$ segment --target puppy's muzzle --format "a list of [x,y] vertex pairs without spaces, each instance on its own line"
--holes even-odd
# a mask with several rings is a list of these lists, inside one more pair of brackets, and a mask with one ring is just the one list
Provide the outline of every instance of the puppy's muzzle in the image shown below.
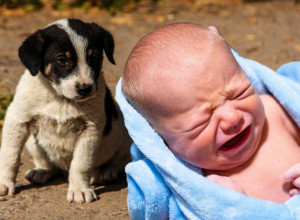
[[93,85],[91,84],[87,84],[83,83],[85,84],[77,84],[76,87],[76,91],[78,95],[82,98],[86,98],[93,95]]

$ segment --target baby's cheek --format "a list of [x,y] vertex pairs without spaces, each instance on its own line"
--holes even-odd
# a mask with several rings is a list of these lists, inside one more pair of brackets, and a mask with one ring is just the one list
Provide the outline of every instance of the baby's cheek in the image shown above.
[[256,116],[257,120],[264,121],[265,119],[265,111],[264,106],[260,97],[256,94],[257,95],[253,95],[252,100],[252,104],[250,106],[252,107],[252,111],[255,116]]

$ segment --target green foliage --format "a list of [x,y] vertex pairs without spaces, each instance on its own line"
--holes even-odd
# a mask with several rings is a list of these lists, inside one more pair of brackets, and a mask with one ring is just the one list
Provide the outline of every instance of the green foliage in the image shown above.
[[[58,0],[52,0],[52,7],[56,10],[65,10],[68,6],[75,7],[87,8],[88,7],[95,6],[109,10],[113,9],[117,9],[120,10],[125,6],[131,3],[136,3],[140,1],[141,0],[74,0],[70,1]],[[25,8],[29,6],[33,7],[35,10],[43,7],[43,1],[41,0],[0,0],[0,7],[3,6],[10,9],[15,8]],[[157,0],[152,0],[155,1]]]
[[43,7],[43,2],[42,4],[41,0],[0,0],[0,7],[3,6],[4,6],[10,9],[18,8],[23,7],[30,5],[35,9],[39,9]]
[[87,5],[90,6],[95,6],[109,10],[112,9],[121,9],[125,6],[131,3],[136,3],[140,1],[141,0],[74,0],[72,4],[73,6],[78,7],[86,7]]
[[101,7],[108,9],[113,8],[121,9],[124,6],[128,4],[134,2],[132,3],[136,3],[140,0],[100,0],[101,2]]
[[52,4],[53,9],[60,11],[62,11],[66,9],[64,3],[63,5],[63,0],[54,0],[53,6]]

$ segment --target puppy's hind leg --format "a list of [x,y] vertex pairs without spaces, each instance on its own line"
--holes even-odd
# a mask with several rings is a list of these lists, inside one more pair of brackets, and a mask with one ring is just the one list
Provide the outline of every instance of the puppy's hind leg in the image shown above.
[[44,184],[56,174],[57,172],[56,168],[54,166],[50,161],[46,153],[36,142],[35,138],[31,135],[28,139],[26,145],[28,151],[29,151],[33,158],[35,166],[35,168],[26,172],[25,177],[28,181],[34,184]]
[[91,176],[90,183],[90,184],[97,185],[103,185],[110,184],[114,182],[124,175],[125,177],[125,168],[126,164],[130,162],[131,158],[129,152],[123,151],[119,151],[113,158],[106,163],[101,165],[101,166],[94,168],[94,169]]
[[90,181],[90,184],[95,185],[104,185],[112,183],[117,180],[119,175],[122,173],[123,169],[119,169],[118,167],[112,166],[112,164],[106,163],[108,164],[104,164],[99,167],[95,168],[92,173]]

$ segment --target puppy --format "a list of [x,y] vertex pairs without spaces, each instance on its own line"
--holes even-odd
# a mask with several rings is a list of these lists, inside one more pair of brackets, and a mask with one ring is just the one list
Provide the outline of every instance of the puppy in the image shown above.
[[43,29],[37,31],[26,39],[19,49],[19,57],[27,69],[22,76],[16,89],[14,100],[8,108],[3,129],[0,157],[0,196],[14,194],[16,177],[20,162],[20,156],[23,146],[27,147],[34,160],[35,168],[27,172],[25,178],[33,183],[40,184],[45,183],[56,174],[58,170],[69,170],[69,184],[67,198],[69,202],[87,203],[97,199],[95,192],[90,188],[90,184],[95,183],[100,184],[116,179],[118,174],[130,160],[129,148],[131,141],[125,128],[120,110],[117,108],[105,81],[101,70],[104,51],[109,61],[114,64],[113,52],[114,48],[114,42],[111,34],[107,31],[94,23],[87,23],[74,19],[63,19],[49,25]]

